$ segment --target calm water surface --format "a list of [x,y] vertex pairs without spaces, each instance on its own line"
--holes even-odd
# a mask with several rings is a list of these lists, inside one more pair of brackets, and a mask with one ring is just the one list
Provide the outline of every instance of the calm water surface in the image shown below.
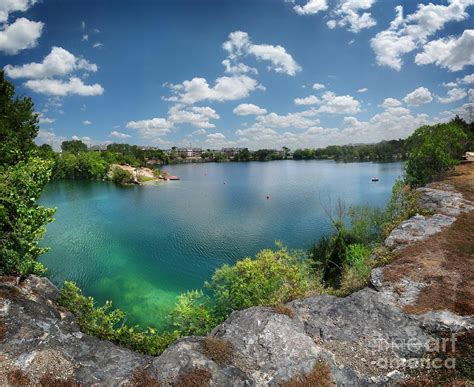
[[[161,327],[165,316],[173,306],[177,295],[186,290],[200,287],[211,275],[215,268],[255,253],[264,248],[273,247],[276,239],[293,248],[305,248],[321,235],[330,231],[330,226],[322,207],[327,204],[329,195],[333,203],[339,196],[349,204],[367,204],[371,206],[383,206],[389,197],[393,183],[402,173],[402,163],[337,163],[330,161],[277,161],[271,162],[187,164],[167,167],[168,171],[181,177],[181,181],[160,183],[138,187],[118,187],[111,183],[84,181],[60,181],[49,183],[41,199],[41,204],[58,208],[55,222],[49,225],[43,244],[52,248],[41,260],[48,268],[49,276],[56,285],[66,280],[75,280],[87,295],[92,295],[100,302],[110,299],[128,313],[130,322]],[[377,184],[370,181],[373,175],[381,178]]]

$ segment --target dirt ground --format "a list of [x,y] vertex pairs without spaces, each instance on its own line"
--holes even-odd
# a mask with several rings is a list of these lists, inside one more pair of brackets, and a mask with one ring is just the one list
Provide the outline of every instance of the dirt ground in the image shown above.
[[[424,241],[416,243],[399,252],[396,260],[384,269],[384,279],[396,282],[404,277],[427,284],[421,291],[415,302],[404,307],[407,313],[419,314],[434,310],[449,310],[460,315],[474,315],[474,212],[463,214],[449,227],[443,231]],[[474,201],[474,162],[458,166],[452,175],[440,183],[453,185],[457,191],[461,192],[466,199]]]

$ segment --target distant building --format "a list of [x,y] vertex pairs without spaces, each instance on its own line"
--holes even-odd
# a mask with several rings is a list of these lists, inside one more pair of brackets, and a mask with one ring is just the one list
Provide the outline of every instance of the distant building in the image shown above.
[[227,157],[230,159],[233,159],[243,150],[247,148],[229,147],[231,148],[222,148],[221,152]]
[[180,157],[188,159],[189,158],[201,158],[202,153],[202,149],[200,148],[194,148],[188,147],[190,148],[177,148],[176,150]]

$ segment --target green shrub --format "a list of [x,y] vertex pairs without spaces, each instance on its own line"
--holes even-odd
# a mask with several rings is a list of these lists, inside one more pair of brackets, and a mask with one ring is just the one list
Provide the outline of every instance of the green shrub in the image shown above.
[[462,127],[453,122],[444,124],[440,124],[432,126],[423,126],[417,129],[406,141],[408,147],[409,155],[406,167],[406,182],[411,185],[416,186],[420,186],[442,177],[451,169],[458,164],[462,154],[467,136]]
[[203,294],[202,290],[192,290],[181,294],[178,298],[174,309],[170,315],[172,321],[172,325],[183,335],[207,335],[216,324],[216,322],[210,311],[210,301],[208,297]]
[[125,313],[119,309],[113,309],[111,301],[107,301],[101,308],[96,306],[93,298],[84,296],[75,283],[66,281],[58,299],[58,304],[67,309],[77,316],[81,330],[86,333],[102,339],[111,341],[135,351],[152,355],[158,355],[164,351],[170,344],[180,337],[179,331],[159,333],[155,329],[151,328],[143,330],[135,326],[128,326],[125,322]]
[[132,174],[128,171],[124,169],[117,167],[115,167],[112,172],[112,181],[117,184],[122,185],[130,184],[133,180]]
[[225,265],[215,271],[210,282],[206,283],[206,287],[211,290],[215,316],[220,320],[224,319],[233,311],[259,305],[275,305],[303,295],[314,285],[310,268],[308,264],[299,253],[289,251],[281,246],[277,251],[267,250],[260,251],[254,259],[248,257],[239,261],[233,266]]

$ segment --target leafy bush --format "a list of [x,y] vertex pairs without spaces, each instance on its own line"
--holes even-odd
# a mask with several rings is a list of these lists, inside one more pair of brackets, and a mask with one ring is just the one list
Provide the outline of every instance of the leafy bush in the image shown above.
[[92,179],[92,180],[104,178],[109,170],[109,164],[99,153],[93,152],[80,152],[76,153],[72,152],[62,152],[57,158],[54,168],[53,176],[57,179]]
[[407,144],[409,152],[409,156],[406,168],[406,182],[411,185],[416,186],[423,185],[444,176],[446,172],[458,164],[464,149],[464,141],[468,138],[462,127],[453,122],[431,126],[426,125],[419,128],[407,139]]
[[202,290],[192,290],[180,295],[177,300],[175,307],[170,316],[172,321],[172,325],[183,335],[207,335],[216,324],[217,323],[211,313],[210,306],[210,301],[208,297],[204,296]]
[[303,260],[301,254],[289,251],[281,246],[277,251],[263,250],[258,253],[254,260],[249,257],[239,261],[233,266],[225,265],[215,271],[210,282],[205,286],[212,291],[212,299],[214,303],[214,313],[218,319],[224,319],[233,311],[259,305],[275,305],[303,295],[314,285],[311,280],[311,273],[308,263]]
[[179,332],[164,332],[160,334],[153,328],[149,328],[145,331],[135,326],[132,327],[125,324],[125,313],[119,309],[113,309],[111,301],[107,301],[101,308],[96,306],[93,298],[84,296],[79,288],[72,282],[66,281],[62,289],[57,303],[70,311],[78,317],[80,327],[82,331],[88,334],[93,335],[101,339],[108,340],[138,352],[154,355],[160,354],[173,342],[179,337]]
[[131,173],[127,170],[117,167],[115,167],[112,172],[112,181],[117,184],[122,185],[130,184],[132,182],[133,178]]

